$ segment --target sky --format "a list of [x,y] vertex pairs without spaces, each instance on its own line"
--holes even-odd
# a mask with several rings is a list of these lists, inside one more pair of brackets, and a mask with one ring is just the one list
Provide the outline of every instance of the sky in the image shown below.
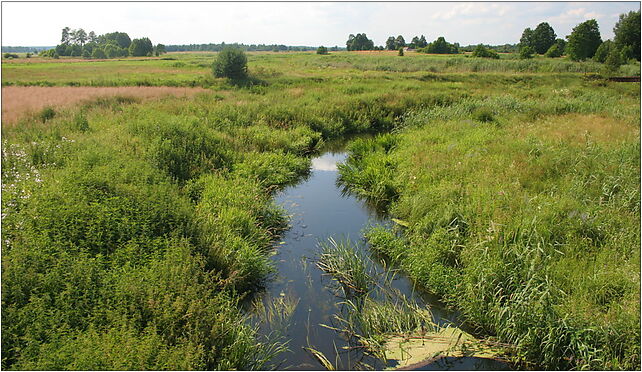
[[458,42],[462,45],[485,43],[494,45],[518,42],[525,27],[535,28],[540,22],[548,22],[560,38],[569,35],[573,27],[588,19],[597,19],[603,40],[613,38],[612,29],[621,13],[640,9],[640,2],[375,2],[226,2],[222,3],[154,2],[6,2],[2,4],[2,46],[52,46],[59,43],[62,28],[67,26],[73,29],[81,28],[101,34],[116,31],[127,32],[131,38],[149,37],[153,43],[174,44],[226,43],[303,45],[308,46],[344,46],[349,34],[364,33],[378,45],[384,45],[389,36],[402,34],[408,43],[414,35],[425,35],[429,42],[442,35],[450,42]]

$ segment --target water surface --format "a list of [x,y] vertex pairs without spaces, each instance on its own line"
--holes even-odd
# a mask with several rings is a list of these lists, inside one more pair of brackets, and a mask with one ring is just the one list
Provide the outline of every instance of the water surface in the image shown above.
[[[338,370],[364,369],[362,362],[375,369],[386,368],[381,362],[356,350],[348,351],[343,349],[350,344],[339,333],[320,325],[333,325],[333,315],[339,312],[338,298],[328,287],[331,279],[315,266],[314,261],[320,252],[319,243],[332,236],[335,240],[348,239],[358,243],[362,249],[367,249],[361,238],[364,227],[374,224],[390,224],[365,203],[344,192],[337,184],[337,163],[346,160],[346,154],[341,147],[326,151],[312,160],[312,168],[309,176],[294,186],[288,187],[275,196],[275,202],[280,205],[291,215],[290,228],[284,233],[273,258],[278,273],[267,285],[261,299],[265,305],[275,300],[284,299],[296,306],[290,318],[285,336],[289,341],[289,352],[280,354],[274,362],[279,364],[279,369],[300,370],[323,370],[323,366],[304,348],[312,348],[321,352]],[[403,294],[425,306],[430,306],[437,324],[454,323],[455,315],[443,310],[433,298],[425,294],[419,295],[411,281],[402,276],[397,276],[393,283]],[[273,329],[264,325],[259,332],[267,334]],[[384,271],[379,265],[378,270]]]

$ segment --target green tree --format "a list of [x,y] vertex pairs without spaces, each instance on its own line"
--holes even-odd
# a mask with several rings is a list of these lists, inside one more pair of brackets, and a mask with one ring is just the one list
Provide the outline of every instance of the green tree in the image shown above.
[[154,49],[151,40],[145,37],[138,39],[133,39],[129,47],[129,55],[134,56],[149,56],[153,54]]
[[423,48],[427,46],[428,44],[424,35],[421,35],[419,39],[419,41],[417,45],[418,48]]
[[440,54],[455,54],[459,53],[458,44],[451,44],[446,41],[444,37],[438,37],[437,39],[420,50],[425,53]]
[[546,22],[541,22],[532,33],[531,38],[531,42],[530,46],[539,54],[543,54],[555,43],[556,35],[552,27]]
[[563,50],[558,43],[555,43],[548,49],[544,55],[549,58],[558,58],[562,56],[563,54]]
[[66,27],[62,29],[61,44],[68,44],[70,40],[69,37],[70,28],[68,27]]
[[92,54],[92,58],[95,59],[105,59],[107,58],[105,53],[103,49],[101,47],[97,47],[93,49]]
[[395,49],[406,47],[406,43],[402,35],[398,35],[396,39],[395,40]]
[[212,67],[214,76],[217,77],[224,77],[233,80],[241,80],[247,78],[247,58],[244,52],[238,48],[227,47],[218,53],[217,57]]
[[625,47],[631,47],[627,48],[625,56],[627,60],[633,58],[639,61],[641,56],[640,54],[641,22],[640,20],[641,14],[639,10],[637,11],[632,11],[625,14],[621,14],[613,30],[614,34],[614,42],[623,52]]
[[605,61],[605,65],[608,72],[614,73],[618,71],[621,65],[623,64],[621,52],[617,47],[612,47]]
[[120,56],[121,52],[119,47],[113,43],[108,43],[104,48],[104,52],[107,58],[111,59],[112,58],[116,58]]
[[131,45],[132,41],[127,33],[121,32],[113,32],[111,33],[107,33],[98,37],[99,43],[104,44],[111,40],[115,41],[118,46],[122,48],[129,49],[130,45]]
[[417,48],[420,41],[418,36],[414,36],[412,39],[410,45],[409,43],[409,47],[414,49]]
[[529,46],[525,46],[520,49],[520,59],[528,59],[533,58],[534,50],[533,48]]
[[526,28],[523,32],[521,37],[520,40],[520,49],[524,47],[528,46],[532,47],[533,43],[533,32],[530,28]]
[[600,45],[597,49],[594,56],[593,55],[593,60],[597,62],[604,63],[609,55],[609,54],[614,47],[614,43],[609,40],[607,40],[600,44]]
[[352,34],[349,35],[349,39],[346,43],[347,49],[348,51],[365,50],[374,50],[374,44],[372,40],[368,39],[365,33],[358,33],[356,36]]
[[571,34],[567,37],[568,41],[566,49],[566,53],[573,61],[581,61],[593,57],[599,46],[602,42],[597,21],[593,19],[591,19],[577,25],[573,30]]
[[395,50],[395,38],[394,36],[390,36],[386,41],[386,49],[389,50]]
[[491,49],[487,48],[482,44],[478,44],[475,48],[472,53],[473,58],[474,57],[487,58],[498,59],[500,58],[498,53]]
[[84,45],[87,40],[87,33],[81,28],[77,30],[74,30],[74,42],[81,45],[81,46]]
[[155,48],[155,53],[158,57],[158,55],[166,54],[166,48],[164,44],[157,44],[157,46]]
[[319,46],[316,52],[316,54],[323,55],[327,55],[328,53],[328,52],[327,48],[323,46]]
[[401,46],[398,50],[398,56],[404,56],[404,48],[402,47]]
[[94,31],[90,31],[87,37],[87,41],[91,43],[96,43],[98,40],[98,38]]

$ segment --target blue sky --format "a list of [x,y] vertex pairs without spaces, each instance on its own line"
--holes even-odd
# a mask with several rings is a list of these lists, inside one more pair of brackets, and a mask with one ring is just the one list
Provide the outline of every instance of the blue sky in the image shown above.
[[517,43],[525,27],[533,28],[540,22],[548,22],[559,37],[566,37],[577,23],[593,18],[598,21],[603,39],[613,38],[612,29],[621,13],[640,9],[640,2],[484,2],[410,3],[404,2],[370,3],[341,2],[305,3],[122,3],[12,3],[2,2],[2,45],[44,46],[58,44],[62,27],[83,28],[88,32],[92,30],[99,34],[114,31],[128,32],[131,37],[149,36],[154,43],[170,44],[235,42],[272,44],[344,46],[349,33],[365,32],[377,45],[383,45],[388,36],[402,34],[408,42],[413,36],[423,34],[430,42],[442,35],[449,41],[464,45],[481,43],[492,44]]

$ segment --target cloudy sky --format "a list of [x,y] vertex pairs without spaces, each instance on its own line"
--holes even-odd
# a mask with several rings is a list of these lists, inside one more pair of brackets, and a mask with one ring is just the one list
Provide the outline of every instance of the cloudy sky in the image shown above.
[[429,42],[442,35],[449,41],[464,45],[481,43],[492,44],[517,43],[525,27],[534,28],[538,23],[546,21],[552,26],[559,38],[568,35],[574,26],[583,21],[594,18],[598,21],[603,39],[612,38],[612,29],[621,13],[640,9],[639,2],[462,2],[436,3],[398,2],[376,3],[353,2],[291,3],[230,2],[222,3],[187,3],[183,2],[161,3],[104,3],[74,2],[56,3],[2,2],[2,46],[51,46],[59,43],[61,30],[65,26],[80,28],[100,34],[113,31],[126,31],[132,38],[147,36],[155,43],[174,44],[237,42],[249,44],[267,44],[344,46],[348,35],[365,32],[377,45],[383,45],[388,36],[402,34],[408,42],[414,35],[424,34]]

